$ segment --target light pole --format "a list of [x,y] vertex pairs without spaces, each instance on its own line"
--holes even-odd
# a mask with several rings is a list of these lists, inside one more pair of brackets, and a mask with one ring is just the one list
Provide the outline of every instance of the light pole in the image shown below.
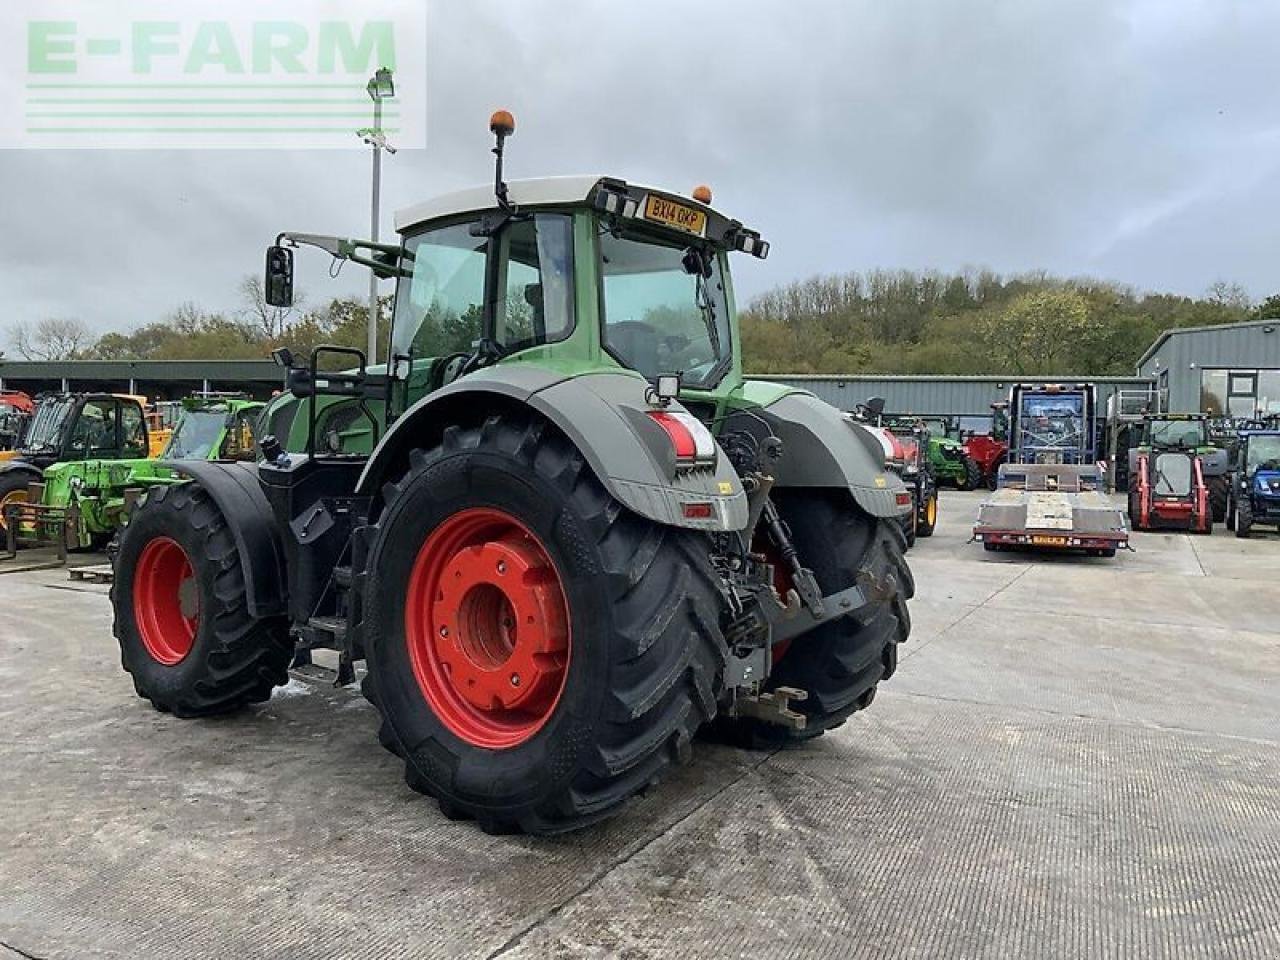
[[[384,149],[393,155],[397,150],[387,142],[381,126],[383,100],[394,98],[395,90],[392,70],[380,67],[369,81],[366,88],[374,107],[373,127],[359,130],[358,134],[372,149],[371,241],[376,243],[379,239],[379,225],[381,154]],[[367,349],[368,363],[375,363],[377,358],[378,277],[371,269],[370,280]]]

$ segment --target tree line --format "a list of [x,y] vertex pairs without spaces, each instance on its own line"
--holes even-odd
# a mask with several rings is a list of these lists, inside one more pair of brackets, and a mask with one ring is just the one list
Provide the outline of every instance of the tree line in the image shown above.
[[[1199,297],[1137,292],[1126,286],[1084,278],[1058,278],[1043,272],[1006,276],[983,270],[951,274],[903,270],[821,275],[783,285],[751,299],[741,315],[746,370],[753,373],[910,374],[1131,375],[1139,357],[1165,328],[1231,323],[1252,318],[1280,317],[1280,293],[1256,305],[1240,286],[1220,281]],[[114,331],[95,336],[81,320],[56,318],[17,323],[9,329],[9,343],[23,359],[189,360],[265,358],[276,346],[287,345],[303,356],[320,343],[364,347],[369,310],[366,301],[339,297],[309,308],[301,296],[293,308],[267,306],[259,278],[247,277],[240,284],[238,309],[211,313],[190,302],[178,306],[168,316],[127,331]],[[380,330],[392,312],[390,295],[379,300]],[[441,330],[439,348],[459,349],[450,331]]]

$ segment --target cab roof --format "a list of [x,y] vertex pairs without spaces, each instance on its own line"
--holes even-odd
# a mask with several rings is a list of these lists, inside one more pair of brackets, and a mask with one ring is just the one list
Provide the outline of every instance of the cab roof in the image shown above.
[[[509,199],[517,206],[535,206],[585,203],[600,182],[622,183],[617,179],[599,175],[576,175],[507,181]],[[398,232],[404,232],[424,223],[447,217],[498,209],[493,187],[492,184],[446,194],[398,211],[395,216],[395,227]],[[682,193],[629,183],[630,189],[658,193],[679,199],[684,203],[724,216],[712,208],[699,203]]]

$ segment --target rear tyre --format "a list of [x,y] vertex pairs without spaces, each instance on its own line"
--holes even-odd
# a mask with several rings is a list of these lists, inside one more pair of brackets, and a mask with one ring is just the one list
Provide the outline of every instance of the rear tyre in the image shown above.
[[842,724],[853,713],[870,705],[879,682],[890,678],[897,668],[897,645],[907,640],[911,625],[906,601],[914,595],[914,581],[904,556],[905,543],[896,521],[878,520],[861,511],[842,491],[777,490],[776,503],[790,530],[802,562],[811,569],[824,596],[858,583],[868,587],[878,583],[885,589],[883,598],[854,614],[830,622],[790,642],[766,683],[769,690],[784,686],[807,690],[808,698],[791,706],[808,717],[806,727],[799,731],[751,720],[737,722],[754,747],[770,747],[812,739]]
[[964,491],[977,489],[982,483],[983,479],[982,470],[974,460],[966,455],[962,457],[962,475],[957,478],[957,488]]
[[1206,483],[1208,487],[1208,496],[1213,522],[1221,523],[1225,521],[1226,517],[1230,488],[1229,478],[1225,474],[1206,478]]
[[219,509],[201,486],[195,483],[153,488],[121,533],[111,594],[115,635],[120,644],[124,669],[132,675],[137,693],[160,710],[187,718],[223,713],[269,698],[273,688],[286,682],[292,646],[285,617],[258,619],[248,613],[243,570],[233,535]]
[[617,811],[624,801],[657,781],[670,765],[688,760],[695,731],[714,717],[727,654],[719,623],[719,596],[705,536],[653,523],[626,510],[602,488],[575,447],[545,423],[524,416],[491,417],[481,426],[448,428],[439,447],[412,453],[407,474],[382,492],[387,506],[378,520],[365,590],[367,694],[382,714],[381,743],[404,760],[408,786],[436,798],[446,817],[474,817],[485,831],[550,834],[582,827]]

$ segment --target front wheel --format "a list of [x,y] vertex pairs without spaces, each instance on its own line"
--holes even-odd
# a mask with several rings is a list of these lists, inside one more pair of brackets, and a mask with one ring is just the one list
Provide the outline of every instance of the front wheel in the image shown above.
[[1225,522],[1230,494],[1230,481],[1228,475],[1217,475],[1205,479],[1208,487],[1208,498],[1211,510],[1213,522],[1220,523]]
[[11,471],[0,475],[0,547],[7,533],[7,520],[5,515],[8,507],[15,504],[24,503],[28,500],[28,486],[32,479],[27,474],[20,471]]
[[111,595],[114,612],[114,632],[121,649],[123,668],[132,675],[137,693],[159,709],[185,718],[223,713],[269,698],[273,688],[286,682],[292,646],[285,617],[255,619],[247,610],[244,576],[232,531],[217,506],[197,482],[152,489],[120,535]]
[[1239,499],[1236,506],[1234,533],[1239,538],[1246,539],[1250,536],[1253,523],[1252,501],[1247,496]]
[[985,478],[987,489],[993,491],[998,488],[1000,466],[1006,462],[1005,458],[1002,456],[993,463]]
[[365,599],[367,694],[382,714],[381,742],[404,760],[408,786],[436,798],[446,816],[475,818],[484,830],[557,833],[586,825],[616,811],[624,801],[656,781],[670,765],[688,758],[694,733],[714,717],[727,654],[719,623],[719,599],[706,536],[656,524],[626,510],[602,488],[574,446],[539,419],[493,416],[481,426],[448,428],[439,447],[412,453],[408,472],[389,489],[370,555]]
[[931,537],[936,528],[938,513],[938,491],[936,487],[931,485],[925,492],[925,501],[917,529],[917,536],[924,538]]

